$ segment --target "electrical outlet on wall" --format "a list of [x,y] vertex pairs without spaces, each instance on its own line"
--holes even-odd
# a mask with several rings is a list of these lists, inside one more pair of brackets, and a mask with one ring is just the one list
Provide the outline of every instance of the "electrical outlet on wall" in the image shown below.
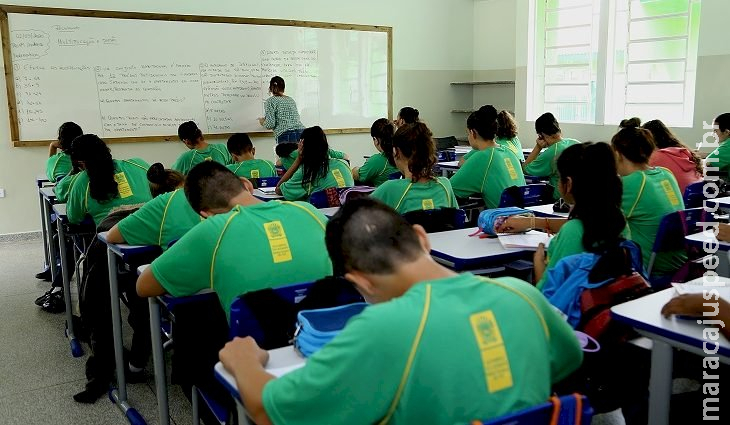
[[4,198],[5,196],[5,190],[4,188],[0,188],[0,198]]

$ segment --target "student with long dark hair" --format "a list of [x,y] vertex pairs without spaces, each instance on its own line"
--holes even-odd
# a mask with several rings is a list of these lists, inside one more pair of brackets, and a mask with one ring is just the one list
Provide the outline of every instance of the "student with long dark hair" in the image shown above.
[[[730,113],[723,113],[716,118],[713,123],[715,127],[714,132],[717,137],[717,142],[719,145],[713,152],[709,154],[705,160],[707,171],[719,171],[726,173],[730,170],[730,143],[726,143],[730,137]],[[711,168],[717,169],[713,170]]]
[[420,121],[418,109],[408,106],[401,108],[394,123],[396,128],[406,124],[412,124]]
[[683,193],[688,185],[702,181],[704,172],[701,158],[680,141],[662,121],[658,120],[652,120],[643,124],[642,128],[649,130],[652,134],[656,148],[649,160],[649,165],[656,167],[662,167],[666,168],[672,172],[676,179],[681,193]]
[[413,123],[399,127],[393,138],[393,155],[398,168],[403,175],[405,179],[390,180],[385,182],[373,192],[371,196],[380,200],[401,214],[412,211],[445,208],[457,208],[458,204],[448,179],[444,177],[433,177],[433,167],[437,160],[435,145],[432,137],[432,133],[424,123]]
[[225,145],[221,144],[211,144],[207,142],[197,124],[192,121],[188,121],[181,124],[178,129],[178,134],[179,138],[189,150],[181,155],[172,165],[172,169],[180,172],[185,175],[196,165],[204,161],[215,161],[225,165],[231,164],[233,161]]
[[271,95],[265,102],[265,116],[258,119],[260,125],[273,131],[277,143],[297,143],[304,128],[300,118],[296,103],[293,98],[285,95],[285,82],[283,78],[279,76],[275,76],[270,79],[269,92]]
[[53,142],[49,145],[49,157],[46,164],[46,173],[48,180],[54,183],[59,181],[70,173],[73,167],[70,155],[71,145],[75,138],[83,134],[83,131],[79,125],[73,122],[65,122],[59,127],[58,131],[57,140]]
[[366,185],[377,187],[387,181],[390,175],[399,171],[393,158],[393,144],[394,126],[392,122],[386,118],[380,118],[372,124],[370,132],[374,145],[378,152],[367,159],[362,167],[354,167],[352,170],[354,180]]
[[485,105],[470,115],[467,120],[468,139],[471,147],[477,151],[450,179],[453,190],[457,197],[462,198],[477,194],[482,196],[487,208],[495,208],[499,206],[502,193],[506,188],[513,186],[522,186],[526,184],[519,160],[512,152],[496,143],[498,127],[497,119],[498,115],[497,110],[491,105]]
[[281,179],[275,193],[282,195],[288,200],[305,200],[314,193],[329,188],[351,187],[355,184],[348,163],[343,160],[330,158],[329,149],[325,132],[318,126],[305,129],[302,133],[297,158]]

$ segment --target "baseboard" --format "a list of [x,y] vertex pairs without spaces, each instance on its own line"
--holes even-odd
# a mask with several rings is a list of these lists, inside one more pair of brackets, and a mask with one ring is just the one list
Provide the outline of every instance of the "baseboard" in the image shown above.
[[0,243],[18,242],[27,241],[41,240],[42,236],[42,231],[35,231],[33,232],[26,232],[6,234],[0,234]]

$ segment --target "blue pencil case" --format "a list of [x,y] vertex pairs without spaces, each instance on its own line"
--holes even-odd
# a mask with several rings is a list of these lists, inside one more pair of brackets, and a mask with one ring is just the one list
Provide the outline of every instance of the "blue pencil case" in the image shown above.
[[303,356],[308,357],[315,353],[340,333],[350,319],[362,312],[368,303],[355,303],[346,305],[322,309],[300,311],[297,316],[297,330],[295,336],[294,343],[295,347]]
[[533,217],[534,213],[531,211],[515,207],[502,208],[488,209],[481,212],[478,218],[478,226],[481,232],[493,236],[497,234],[496,229],[508,218],[512,216]]

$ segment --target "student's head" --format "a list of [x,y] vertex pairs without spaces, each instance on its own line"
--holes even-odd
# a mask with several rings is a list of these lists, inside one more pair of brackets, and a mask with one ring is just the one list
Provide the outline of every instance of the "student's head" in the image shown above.
[[71,159],[75,163],[83,170],[87,173],[89,180],[89,195],[95,200],[99,202],[104,202],[112,199],[118,196],[118,190],[117,183],[115,179],[115,165],[110,150],[103,140],[94,134],[85,134],[73,139],[71,151]]
[[285,90],[285,82],[283,78],[279,76],[275,76],[271,78],[269,88],[269,92],[274,95],[283,95]]
[[549,144],[554,143],[562,139],[562,132],[559,124],[553,113],[547,112],[538,117],[535,123],[535,130],[539,139]]
[[298,143],[280,143],[275,146],[275,152],[278,157],[283,158],[290,158],[293,152],[298,149]]
[[153,163],[147,171],[147,177],[149,184],[151,193],[153,197],[169,192],[173,191],[183,186],[185,181],[185,176],[181,173],[175,170],[164,168],[163,164],[159,163]]
[[59,127],[58,132],[58,137],[57,139],[60,145],[60,149],[65,152],[70,151],[72,144],[73,140],[77,137],[83,134],[81,127],[77,124],[73,122],[65,122]]
[[395,130],[394,124],[386,118],[380,118],[373,123],[371,127],[370,132],[372,138],[375,146],[378,151],[384,153],[389,162],[394,165],[394,161],[392,155],[392,141]]
[[190,149],[194,149],[199,146],[204,139],[202,132],[198,127],[196,123],[192,121],[188,121],[181,124],[178,129],[178,135],[180,140]]
[[700,174],[704,174],[702,160],[698,155],[687,148],[661,120],[650,120],[641,127],[651,132],[655,145],[655,149],[676,148],[682,148],[687,149],[690,153],[695,166],[695,170]]
[[718,138],[718,142],[720,143],[724,142],[730,138],[730,113],[723,113],[717,117],[714,121],[714,125],[718,127],[714,131]]
[[513,115],[509,111],[503,110],[498,113],[497,118],[498,129],[497,130],[496,137],[502,139],[512,139],[518,136],[518,127]]
[[401,172],[405,175],[411,174],[412,181],[417,182],[423,179],[433,179],[433,174],[432,169],[437,160],[435,143],[432,137],[432,133],[425,123],[418,123],[408,124],[400,126],[393,137],[393,155],[397,166]]
[[477,141],[493,141],[496,137],[498,130],[498,114],[496,109],[491,105],[485,105],[478,110],[470,114],[466,122],[468,138],[470,145],[474,148]]
[[561,197],[572,205],[571,218],[581,220],[584,228],[583,245],[589,251],[597,249],[604,243],[616,242],[625,226],[625,220],[621,209],[622,193],[622,181],[618,175],[614,155],[609,144],[588,142],[573,145],[565,149],[558,158],[557,165],[560,178],[558,184]]
[[407,106],[400,109],[394,124],[398,127],[406,124],[410,124],[414,123],[419,122],[419,110],[412,107]]
[[253,158],[255,154],[255,147],[247,134],[243,133],[236,133],[229,137],[227,144],[228,150],[234,159],[237,161],[247,157]]
[[403,267],[425,257],[429,257],[430,247],[426,233],[421,226],[410,224],[392,209],[384,204],[371,198],[361,198],[346,202],[328,223],[326,230],[326,245],[337,275],[342,275],[353,282],[365,299],[372,303],[383,302],[402,295],[408,289],[407,285],[403,285],[402,280],[394,277]]
[[640,118],[636,117],[632,117],[632,118],[623,119],[620,123],[619,125],[619,129],[627,128],[640,127],[642,122]]
[[301,167],[303,175],[302,184],[305,188],[310,184],[314,184],[320,179],[325,177],[329,171],[329,148],[326,136],[322,128],[317,126],[307,128],[302,132],[300,137],[301,153]]
[[617,169],[620,175],[627,175],[634,171],[634,166],[646,166],[655,148],[655,145],[652,134],[649,130],[632,126],[631,128],[624,128],[614,135],[611,141],[611,144],[615,153],[617,164]]
[[207,217],[228,212],[235,206],[234,199],[246,192],[245,186],[240,178],[224,166],[214,161],[204,161],[191,169],[185,180],[185,194],[193,210],[202,216]]

